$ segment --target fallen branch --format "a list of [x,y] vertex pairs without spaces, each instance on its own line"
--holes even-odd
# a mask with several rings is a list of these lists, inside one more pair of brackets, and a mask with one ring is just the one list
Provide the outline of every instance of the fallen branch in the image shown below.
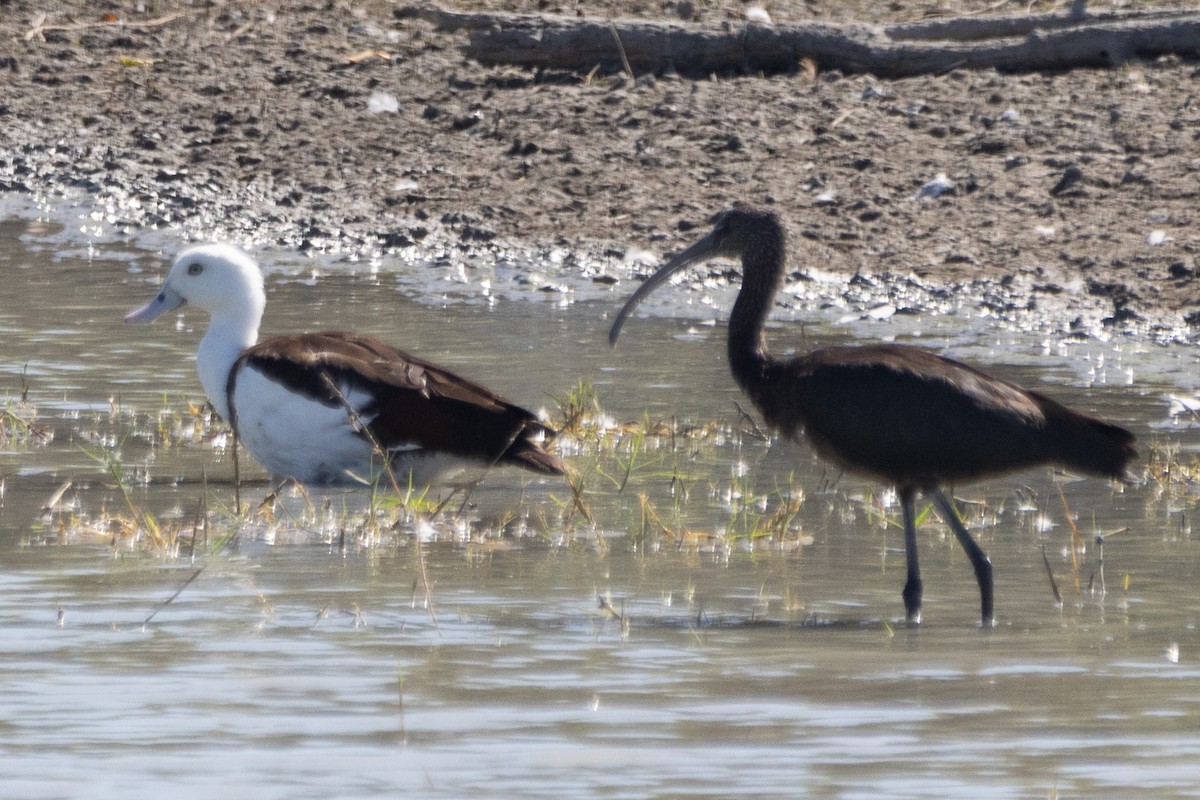
[[1165,22],[1185,18],[1197,18],[1196,10],[1181,11],[1176,9],[1162,10],[1147,9],[1137,11],[1077,12],[988,16],[965,16],[942,18],[890,25],[883,29],[887,37],[894,40],[954,41],[961,42],[1026,36],[1034,33],[1075,28],[1084,25],[1118,26],[1127,22]]
[[943,73],[957,68],[1031,71],[1114,66],[1131,59],[1171,55],[1200,56],[1200,11],[1150,11],[1099,14],[1077,11],[1060,14],[945,19],[884,27],[864,24],[769,25],[749,23],[707,25],[631,20],[614,21],[560,16],[495,13],[461,13],[426,5],[400,9],[398,16],[425,19],[444,31],[467,31],[466,55],[483,63],[584,71],[600,66],[611,71],[626,68],[644,72],[676,71],[683,74],[704,75],[727,71],[775,73],[794,71],[805,57],[815,60],[821,69],[893,77]]
[[181,18],[196,15],[199,11],[179,11],[155,19],[142,21],[129,21],[117,19],[106,19],[94,22],[58,24],[47,24],[48,16],[44,11],[36,17],[29,31],[25,33],[24,38],[28,41],[35,39],[45,41],[44,33],[53,31],[66,32],[80,31],[99,28],[108,28],[119,27],[145,29],[163,26]]

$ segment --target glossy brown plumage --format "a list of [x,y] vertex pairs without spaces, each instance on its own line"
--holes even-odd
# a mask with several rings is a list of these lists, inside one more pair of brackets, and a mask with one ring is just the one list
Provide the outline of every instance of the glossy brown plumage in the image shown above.
[[962,525],[940,487],[1044,464],[1056,464],[1088,474],[1125,480],[1128,463],[1136,456],[1133,435],[1123,428],[1077,413],[1041,394],[991,376],[965,364],[913,347],[892,344],[825,348],[781,362],[767,355],[762,330],[785,270],[786,239],[781,221],[771,212],[739,208],[718,215],[711,233],[672,259],[644,283],[619,312],[609,334],[614,344],[626,317],[640,301],[677,271],[713,257],[741,258],[744,281],[729,319],[728,352],[731,372],[770,426],[795,439],[804,432],[820,456],[847,470],[876,478],[897,487],[905,519],[908,578],[904,592],[907,617],[919,622],[922,587],[915,544],[914,502],[917,491],[929,493],[971,559],[980,588],[983,623],[992,622],[992,583],[990,562]]
[[766,364],[761,378],[742,386],[771,426],[796,439],[804,431],[820,455],[842,467],[902,487],[933,489],[942,484],[966,482],[1041,464],[1054,463],[1088,473],[1121,479],[1129,456],[1130,434],[1115,426],[1078,414],[1049,398],[922,349],[898,345],[827,348],[784,362]]

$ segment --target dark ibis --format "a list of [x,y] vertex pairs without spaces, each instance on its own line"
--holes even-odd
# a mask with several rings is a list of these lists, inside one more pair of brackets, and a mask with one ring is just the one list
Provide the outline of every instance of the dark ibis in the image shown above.
[[343,332],[323,332],[281,336],[258,342],[258,330],[265,306],[262,272],[251,256],[231,245],[211,244],[188,248],[175,259],[158,293],[149,303],[125,316],[126,323],[147,323],[188,302],[209,313],[212,320],[198,347],[197,370],[208,399],[254,457],[274,475],[314,483],[368,482],[382,474],[383,459],[402,481],[424,483],[470,464],[513,465],[547,475],[564,475],[565,465],[541,444],[554,433],[526,410],[511,403],[485,387],[368,336]]
[[1136,454],[1133,435],[1123,428],[1071,410],[1044,395],[919,348],[893,344],[827,347],[782,361],[768,355],[762,329],[784,277],[786,250],[785,228],[773,212],[739,207],[716,215],[712,232],[668,261],[633,294],[617,314],[610,331],[610,344],[615,344],[626,318],[638,304],[672,275],[692,265],[717,257],[742,260],[742,284],[728,321],[728,361],[735,380],[771,427],[794,440],[805,434],[819,456],[841,468],[885,482],[896,488],[904,520],[907,579],[902,594],[909,623],[920,623],[922,589],[916,540],[914,504],[918,491],[930,497],[970,559],[980,591],[981,618],[985,628],[993,624],[993,577],[989,558],[965,528],[941,487],[1047,464],[1121,481],[1130,479],[1126,469]]

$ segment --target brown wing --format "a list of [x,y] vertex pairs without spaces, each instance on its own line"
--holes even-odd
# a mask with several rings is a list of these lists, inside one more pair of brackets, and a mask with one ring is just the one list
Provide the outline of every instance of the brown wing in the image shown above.
[[934,486],[940,483],[967,480],[1046,463],[1056,463],[1086,472],[1119,477],[1135,453],[1130,432],[1073,411],[1046,397],[963,364],[917,348],[895,345],[827,348],[769,368],[755,398],[769,423],[794,436],[803,427],[821,455],[852,470],[868,473],[900,485]]
[[554,432],[539,423],[535,416],[487,388],[373,338],[352,333],[326,332],[272,338],[246,350],[231,372],[229,391],[231,399],[238,370],[249,365],[297,392],[330,406],[344,405],[343,397],[360,398],[355,411],[369,421],[370,432],[384,448],[417,447],[473,459],[487,464],[509,463],[547,474],[563,474],[565,467],[535,440],[540,436],[552,436]]

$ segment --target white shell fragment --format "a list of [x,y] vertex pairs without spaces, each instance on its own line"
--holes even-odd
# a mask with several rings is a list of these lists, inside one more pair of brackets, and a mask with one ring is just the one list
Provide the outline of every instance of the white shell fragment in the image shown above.
[[745,18],[747,22],[752,23],[766,25],[772,25],[772,20],[768,12],[763,8],[759,6],[751,6],[745,10]]
[[945,173],[938,173],[934,178],[922,185],[912,197],[913,200],[932,200],[951,192],[955,189],[955,184],[947,177]]
[[369,113],[375,114],[384,113],[397,113],[399,109],[398,101],[396,97],[386,92],[380,91],[374,91],[368,99],[367,106]]

